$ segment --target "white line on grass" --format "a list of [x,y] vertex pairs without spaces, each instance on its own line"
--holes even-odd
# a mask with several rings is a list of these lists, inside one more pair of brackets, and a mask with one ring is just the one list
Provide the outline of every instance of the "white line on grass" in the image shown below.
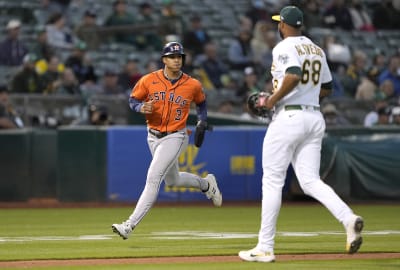
[[[215,232],[193,231],[179,231],[175,232],[153,232],[151,238],[156,239],[172,239],[181,240],[192,239],[213,239],[217,238],[226,239],[255,238],[259,237],[257,233],[250,233],[228,232]],[[290,237],[312,237],[324,235],[344,235],[346,232],[330,231],[308,232],[282,232],[284,231],[275,233],[279,236]],[[363,231],[363,235],[379,235],[400,234],[400,231],[388,230],[383,231]]]
[[[173,232],[169,231],[170,232],[155,232],[148,234],[136,234],[137,236],[145,238],[167,240],[172,239],[176,240],[217,239],[237,239],[258,238],[258,233],[228,232],[219,232],[197,231],[177,231]],[[82,235],[78,236],[30,236],[8,237],[0,237],[0,243],[11,242],[21,242],[44,241],[87,241],[110,240],[116,237],[116,235]],[[312,237],[326,235],[344,235],[344,232],[332,231],[306,232],[283,232],[277,232],[277,236],[290,237]],[[363,231],[363,235],[399,235],[400,231],[394,230],[384,230],[380,231]]]
[[83,235],[79,236],[31,236],[9,237],[0,237],[0,242],[22,242],[41,241],[67,241],[98,240],[108,240],[112,239],[113,235]]

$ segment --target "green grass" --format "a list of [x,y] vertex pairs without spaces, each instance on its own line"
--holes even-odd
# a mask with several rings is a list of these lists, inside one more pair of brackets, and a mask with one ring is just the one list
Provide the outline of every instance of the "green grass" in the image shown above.
[[[388,259],[390,260],[366,260],[326,261],[292,261],[278,262],[266,264],[258,263],[237,262],[221,263],[205,263],[197,264],[179,263],[171,265],[157,264],[152,265],[148,264],[144,265],[113,265],[91,266],[68,266],[46,267],[42,267],[28,268],[31,270],[48,270],[65,269],[78,270],[82,269],[93,270],[124,270],[128,269],[153,270],[205,270],[249,270],[247,269],[258,270],[264,269],[273,270],[336,270],[340,269],[353,270],[377,270],[397,270],[400,266],[400,260]],[[3,270],[14,269],[16,268],[2,268]]]
[[[252,248],[256,244],[260,218],[260,208],[256,206],[225,206],[221,208],[214,208],[210,206],[198,207],[161,207],[155,206],[132,234],[130,239],[124,241],[112,234],[110,227],[111,223],[120,222],[128,217],[132,210],[131,208],[120,208],[0,209],[0,261],[40,259],[107,258],[224,255],[236,255],[239,250]],[[278,234],[276,238],[275,254],[330,253],[344,253],[345,237],[343,227],[330,214],[325,208],[318,204],[310,205],[283,205],[278,222]],[[357,205],[352,208],[365,219],[364,242],[360,252],[400,252],[400,205]],[[400,259],[386,260],[338,260],[333,263],[328,261],[283,261],[272,264],[268,269],[375,269],[399,269]],[[239,263],[210,263],[163,265],[135,265],[134,269],[201,269],[249,269],[249,263],[237,262]],[[102,266],[66,267],[65,269],[132,269],[131,265],[115,265],[111,266]],[[293,232],[318,233],[318,235],[306,237],[286,235],[282,232]],[[246,238],[224,238],[228,233],[249,234]],[[103,235],[105,240],[82,239],[82,236]],[[265,267],[252,263],[250,269],[265,269]],[[394,234],[376,233],[383,231],[398,231]],[[64,269],[60,267],[52,268],[30,268],[31,269]],[[60,239],[55,241],[48,237]],[[211,233],[215,238],[210,238]]]

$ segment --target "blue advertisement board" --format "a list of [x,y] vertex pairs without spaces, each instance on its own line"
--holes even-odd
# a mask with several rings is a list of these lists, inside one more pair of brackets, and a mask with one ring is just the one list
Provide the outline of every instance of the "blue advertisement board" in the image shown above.
[[[193,143],[193,133],[190,137],[189,145],[185,152],[179,157],[179,166],[181,171],[189,172],[205,177],[209,172],[216,176],[220,189],[223,194],[224,201],[261,200],[261,179],[262,175],[261,160],[262,143],[266,129],[262,127],[216,127],[212,132],[208,132],[201,148],[195,147]],[[107,193],[109,201],[137,201],[145,185],[147,170],[151,161],[151,156],[146,139],[147,135],[145,127],[113,127],[108,129],[107,145],[108,167],[107,174],[108,180]],[[158,201],[203,201],[207,200],[204,194],[198,190],[185,188],[171,188],[162,184],[159,194]]]

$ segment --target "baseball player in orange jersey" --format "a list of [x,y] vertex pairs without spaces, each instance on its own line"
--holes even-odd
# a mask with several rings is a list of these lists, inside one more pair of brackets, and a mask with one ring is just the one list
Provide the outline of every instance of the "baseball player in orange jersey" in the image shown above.
[[204,134],[204,129],[207,125],[207,115],[206,98],[200,82],[181,71],[185,58],[184,50],[181,44],[177,42],[170,42],[164,46],[162,54],[164,68],[143,76],[134,87],[129,98],[130,109],[140,113],[145,114],[148,133],[147,142],[153,158],[149,167],[145,187],[133,212],[128,219],[120,224],[113,224],[111,229],[125,240],[148,212],[157,199],[161,183],[164,179],[167,186],[197,188],[203,191],[207,197],[212,200],[213,204],[218,207],[222,205],[222,195],[218,187],[214,175],[209,174],[204,178],[185,172],[179,172],[178,158],[188,145],[189,137],[186,124],[192,102],[195,102],[199,121],[196,128],[196,140],[202,140],[196,144],[200,147]]
[[327,64],[325,53],[308,38],[301,34],[301,28],[303,24],[303,15],[300,9],[294,6],[287,6],[282,9],[279,15],[272,16],[272,20],[279,21],[278,29],[282,39],[273,49],[273,60],[271,68],[272,79],[274,88],[272,96],[259,98],[260,102],[259,106],[264,106],[269,109],[274,109],[274,115],[264,138],[262,158],[263,173],[262,184],[262,199],[261,224],[259,232],[258,242],[255,248],[239,252],[239,257],[244,261],[271,262],[275,261],[274,248],[274,242],[277,220],[281,205],[282,188],[284,184],[286,171],[291,162],[301,187],[306,194],[321,202],[344,227],[347,235],[346,244],[346,252],[351,253],[357,252],[362,243],[361,231],[363,227],[363,219],[355,214],[319,176],[321,143],[324,135],[325,127],[324,119],[319,109],[319,98],[328,95],[332,88],[332,77]]

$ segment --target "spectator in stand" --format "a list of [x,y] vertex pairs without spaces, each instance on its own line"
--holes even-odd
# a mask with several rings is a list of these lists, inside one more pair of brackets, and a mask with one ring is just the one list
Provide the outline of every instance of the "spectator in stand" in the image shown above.
[[378,29],[399,29],[400,21],[400,11],[397,7],[398,7],[398,0],[380,0],[382,1],[378,1],[376,6],[374,6],[373,11],[372,18],[373,16],[373,22],[374,26]]
[[47,36],[49,44],[56,49],[63,50],[68,49],[66,50],[72,49],[74,45],[78,40],[71,30],[66,24],[66,20],[65,16],[61,13],[56,13],[51,15],[46,25]]
[[50,58],[50,59],[48,63],[47,69],[44,73],[40,75],[41,81],[42,86],[43,84],[43,93],[46,94],[50,94],[54,93],[60,83],[62,72],[64,68],[58,56],[54,55]]
[[248,17],[243,15],[239,15],[238,20],[239,18],[239,24],[238,29],[246,29],[251,32],[252,30],[253,32],[253,25],[252,20]]
[[234,103],[230,100],[225,100],[219,103],[218,108],[217,112],[225,114],[230,114],[230,115],[234,113]]
[[36,37],[35,41],[32,42],[31,47],[29,51],[34,54],[37,55],[38,59],[43,59],[41,60],[49,61],[51,57],[55,54],[54,48],[49,44],[48,39],[47,31],[45,26],[40,25],[35,28]]
[[378,73],[381,74],[383,70],[387,67],[387,60],[385,52],[379,49],[376,49],[375,53],[372,60],[372,66],[378,69]]
[[321,11],[321,1],[317,0],[310,0],[306,1],[302,1],[302,7],[304,19],[304,27],[305,27],[304,31],[307,32],[310,28],[317,27],[321,27],[323,24],[323,19]]
[[241,98],[245,98],[250,94],[254,92],[260,92],[261,88],[258,83],[259,83],[259,79],[257,74],[254,68],[249,66],[244,69],[244,77],[242,85],[238,88],[236,92],[236,96]]
[[186,53],[185,59],[185,63],[183,67],[182,66],[182,71],[190,75],[193,75],[194,72],[197,67],[195,65],[195,59],[193,59],[193,54],[191,50],[186,50],[185,48],[185,55]]
[[[127,4],[126,0],[115,0],[113,3],[113,11],[106,19],[104,23],[104,27],[117,27],[117,28],[126,26],[126,30],[128,30],[128,27],[135,24],[135,20],[133,14],[129,13],[127,8]],[[135,34],[128,32],[124,30],[120,31],[116,30],[109,34],[109,40],[112,42],[122,43],[126,43],[132,45],[136,45],[136,38]]]
[[122,97],[126,97],[127,95],[126,89],[123,89],[118,83],[118,74],[117,70],[110,68],[104,72],[104,75],[101,81],[101,87],[100,94],[109,95],[118,95]]
[[360,83],[361,82],[361,78],[365,76],[365,69],[367,62],[367,58],[366,54],[362,51],[360,50],[356,50],[353,54],[352,61],[351,63],[347,69],[346,73],[342,79],[341,80],[345,93],[346,96],[354,98],[356,93],[357,87]]
[[39,75],[36,71],[35,66],[37,59],[36,55],[29,53],[24,56],[23,61],[21,68],[15,75],[11,80],[11,89],[10,89],[12,93],[42,93],[43,89]]
[[112,125],[113,123],[112,116],[111,116],[107,107],[103,105],[90,104],[87,109],[87,113],[83,114],[81,118],[75,120],[70,124],[74,126],[78,125],[81,126],[83,125],[96,126],[105,126]]
[[59,94],[70,95],[80,95],[82,94],[80,85],[79,81],[75,75],[74,71],[70,68],[66,67],[62,73],[60,82],[57,86],[55,93]]
[[7,32],[7,36],[0,44],[0,65],[14,66],[18,66],[22,64],[24,56],[29,52],[25,44],[20,39],[20,32],[21,24],[19,20],[14,19],[9,21],[6,27]]
[[393,82],[394,88],[395,96],[400,96],[400,54],[396,54],[391,57],[390,56],[388,67],[380,74],[378,78],[378,82],[381,83],[387,79]]
[[332,83],[333,93],[330,95],[333,97],[342,97],[346,94],[344,94],[344,90],[343,86],[336,73],[332,73]]
[[386,107],[379,109],[377,113],[378,113],[378,119],[375,125],[389,125],[391,121],[391,107],[387,106],[389,107]]
[[326,53],[328,64],[333,72],[341,76],[345,73],[347,67],[351,61],[351,51],[348,45],[338,41],[334,35],[326,35],[323,39],[322,44],[322,48]]
[[[272,58],[272,48],[276,46],[276,45],[279,41],[279,39],[276,31],[270,30],[266,33],[266,41],[265,41],[271,49],[265,53],[262,57],[260,61],[255,61],[257,62],[255,63],[260,65],[262,69],[261,71],[263,74],[265,70],[270,68],[272,64],[273,59]],[[269,77],[270,75],[268,72],[267,76]]]
[[354,28],[350,12],[348,7],[349,3],[343,0],[331,0],[330,6],[326,7],[328,8],[323,13],[323,18],[324,24],[326,27],[333,28],[333,29],[337,28],[345,30],[353,30]]
[[[383,115],[381,122],[386,119],[385,118],[384,115],[387,114],[388,110],[388,103],[384,100],[376,100],[374,104],[374,108],[372,111],[368,112],[364,119],[364,124],[363,122],[364,127],[371,127],[377,124],[379,120],[379,115]],[[389,113],[390,115],[390,110]]]
[[154,29],[145,28],[147,30],[139,31],[136,35],[136,45],[138,49],[143,50],[149,49],[158,51],[162,49],[163,44],[161,39],[156,28],[159,26],[159,18],[154,12],[153,6],[150,3],[144,2],[139,5],[139,12],[137,15],[136,20],[138,24],[150,26],[154,26]]
[[227,94],[230,96],[236,95],[235,94],[240,85],[240,79],[238,75],[237,74],[229,73],[225,75],[223,75],[221,80],[223,84],[223,94]]
[[212,89],[220,89],[224,86],[222,81],[222,77],[228,73],[228,68],[219,57],[217,44],[213,42],[208,42],[204,47],[204,54],[199,56],[195,61],[197,67],[203,70],[208,78],[211,82],[213,86]]
[[252,34],[248,29],[240,28],[238,34],[235,39],[233,39],[229,45],[228,52],[228,61],[231,68],[235,70],[242,70],[248,66],[253,66],[254,63],[253,60],[254,59],[252,50],[251,45]]
[[265,21],[258,21],[254,26],[252,37],[250,42],[254,57],[254,59],[258,59],[258,60],[262,58],[264,54],[271,50],[271,48],[267,42],[266,43],[267,39],[268,32],[273,29],[271,29],[270,24]]
[[185,31],[183,37],[183,46],[191,51],[192,51],[193,55],[194,58],[204,52],[204,46],[211,41],[211,38],[202,24],[202,19],[199,15],[195,14],[190,19],[191,26],[189,30]]
[[[193,77],[201,82],[204,90],[216,90],[215,86],[213,84],[207,74],[203,68],[196,67],[193,71],[192,75]],[[187,71],[185,73],[189,74]]]
[[89,104],[91,101],[93,96],[96,95],[101,94],[102,88],[101,84],[100,83],[88,80],[78,86],[80,87],[80,92],[82,96],[84,103],[85,104]]
[[6,85],[0,85],[0,130],[3,129],[10,129],[23,128],[24,124],[22,120],[17,114],[13,108],[9,101],[9,92]]
[[81,42],[76,43],[72,52],[65,61],[65,66],[72,68],[78,80],[81,84],[88,80],[95,82],[97,81],[97,75],[95,74],[95,70],[90,58],[86,53],[87,47],[85,42],[81,41]]
[[253,53],[253,60],[257,68],[262,72],[263,72],[271,66],[272,62],[272,49],[278,41],[277,34],[276,30],[271,30],[271,24],[264,21],[258,21],[255,26],[253,32],[252,38],[250,42],[251,44],[251,49]]
[[391,112],[392,122],[392,124],[396,125],[400,125],[400,107],[398,106],[397,106],[393,108]]
[[375,99],[385,100],[389,103],[396,103],[396,96],[394,90],[394,85],[392,81],[388,79],[386,79],[379,84],[377,94],[376,92]]
[[265,3],[263,0],[251,0],[249,9],[245,12],[245,16],[251,19],[252,23],[252,25],[254,25],[259,21],[271,21],[271,14],[268,13]]
[[175,8],[174,4],[174,0],[162,0],[162,4],[160,22],[160,33],[165,39],[169,36],[173,36],[177,37],[181,40],[183,38],[183,34],[186,30],[184,20],[181,15]]
[[87,10],[86,10],[79,25],[75,28],[75,33],[77,37],[78,38],[82,41],[86,43],[87,45],[88,50],[97,50],[101,44],[102,41],[101,38],[99,30],[100,27],[97,23],[97,15],[95,11],[90,9],[89,9]]
[[370,101],[375,100],[378,91],[377,78],[379,74],[379,70],[375,67],[371,67],[368,71],[365,77],[361,78],[361,82],[360,83],[357,87],[355,98],[357,100]]
[[366,9],[365,4],[360,0],[352,0],[352,2],[349,8],[349,10],[351,17],[354,29],[356,30],[363,31],[375,31],[375,27],[373,25],[372,18],[371,18],[369,13]]
[[349,121],[341,115],[334,104],[328,103],[322,107],[321,111],[325,120],[325,121],[327,127],[338,126],[342,126],[351,125],[350,121]]
[[120,85],[122,89],[129,92],[129,94],[135,85],[136,85],[137,81],[144,75],[140,72],[139,65],[139,61],[136,57],[132,57],[127,59],[127,61],[124,66],[122,72],[118,74],[118,85]]

